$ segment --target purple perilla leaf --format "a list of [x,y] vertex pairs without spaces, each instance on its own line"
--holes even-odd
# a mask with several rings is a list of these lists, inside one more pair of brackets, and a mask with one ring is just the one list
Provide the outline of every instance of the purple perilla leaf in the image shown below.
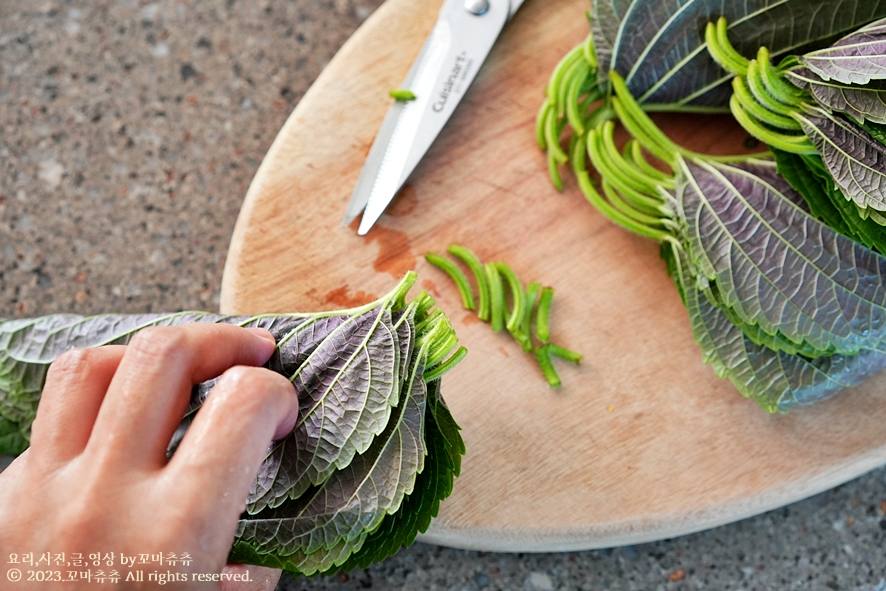
[[844,195],[863,210],[869,208],[877,212],[886,211],[886,147],[875,140],[861,127],[818,108],[811,108],[795,116],[821,156],[829,172]]
[[783,179],[774,174],[768,178],[740,166],[713,164],[701,161],[684,161],[677,193],[686,223],[685,238],[690,262],[707,281],[716,282],[722,304],[730,308],[744,323],[757,326],[768,334],[780,334],[795,343],[805,343],[824,354],[854,354],[864,349],[886,350],[886,257],[837,233],[808,214],[786,195],[796,192]]
[[722,16],[729,21],[729,37],[738,51],[747,58],[754,57],[759,47],[766,46],[773,57],[789,54],[799,48],[856,30],[861,26],[886,16],[886,0],[751,0],[739,2],[727,0],[651,0],[633,2],[622,18],[618,36],[613,47],[613,68],[623,75],[632,95],[643,105],[657,104],[670,109],[726,107],[732,92],[729,82],[733,76],[718,66],[707,51],[704,35],[705,25]]
[[818,104],[832,112],[844,113],[859,121],[869,121],[881,124],[886,124],[886,80],[874,80],[864,86],[858,86],[837,82],[833,80],[827,82],[810,70],[803,68],[799,68],[786,73],[787,78],[799,87],[807,90]]
[[833,80],[845,84],[865,85],[874,80],[886,79],[886,19],[881,19],[861,28],[827,48],[808,53],[800,57],[800,63],[807,67],[825,81]]

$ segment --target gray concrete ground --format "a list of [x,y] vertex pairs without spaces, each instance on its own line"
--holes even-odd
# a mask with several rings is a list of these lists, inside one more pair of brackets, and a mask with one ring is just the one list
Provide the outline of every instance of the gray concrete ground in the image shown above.
[[[144,0],[0,0],[0,283],[0,317],[20,317],[52,313],[143,312],[217,308],[220,280],[229,239],[244,193],[263,156],[286,117],[331,56],[381,0],[161,0],[152,4]],[[279,590],[402,589],[490,590],[499,589],[673,590],[692,589],[741,590],[788,589],[873,591],[886,577],[886,469],[880,469],[842,487],[777,511],[700,534],[635,547],[555,554],[495,554],[417,545],[372,568],[330,578],[282,579]]]

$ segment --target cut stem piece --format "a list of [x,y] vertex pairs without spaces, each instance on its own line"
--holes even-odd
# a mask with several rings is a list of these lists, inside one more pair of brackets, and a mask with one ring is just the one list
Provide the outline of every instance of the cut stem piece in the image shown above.
[[427,253],[424,258],[431,264],[437,267],[447,274],[454,282],[461,296],[463,307],[467,310],[475,310],[475,300],[469,283],[467,277],[458,266],[453,263],[450,259],[434,253]]
[[548,384],[553,388],[559,388],[562,384],[558,374],[552,363],[550,355],[550,350],[548,344],[535,349],[534,353],[539,366]]
[[553,288],[547,287],[543,287],[541,291],[536,318],[535,332],[538,339],[543,343],[547,344],[550,339],[549,319],[551,306],[554,293]]
[[521,329],[525,306],[525,297],[523,288],[521,283],[515,272],[506,264],[501,261],[496,264],[500,274],[508,284],[510,291],[512,304],[510,314],[506,323],[506,328],[519,343],[524,350],[531,349],[531,339],[528,331],[524,334]]
[[490,321],[491,327],[494,332],[500,332],[504,326],[504,319],[506,312],[506,306],[502,281],[495,263],[490,262],[484,265],[484,270],[489,285],[490,295]]
[[532,315],[534,311],[537,298],[542,286],[536,282],[531,282],[527,287],[525,294],[523,315],[521,321],[521,325],[520,330],[521,334],[526,335],[526,343],[523,344],[523,349],[528,352],[532,349],[531,338],[531,327]]
[[453,244],[447,250],[448,253],[465,263],[474,275],[478,290],[477,317],[484,321],[489,321],[490,317],[490,287],[482,264],[475,254],[464,246]]
[[393,89],[389,91],[389,96],[399,102],[406,102],[411,101],[416,99],[416,95],[410,90],[406,89]]
[[579,365],[584,356],[576,352],[557,345],[550,342],[547,346],[550,354],[570,362],[574,364]]

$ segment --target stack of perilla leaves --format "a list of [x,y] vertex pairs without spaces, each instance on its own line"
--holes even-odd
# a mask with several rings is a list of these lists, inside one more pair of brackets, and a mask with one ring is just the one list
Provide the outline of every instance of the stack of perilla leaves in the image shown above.
[[[745,2],[702,0],[593,0],[589,37],[563,58],[552,75],[538,119],[538,141],[547,152],[553,183],[561,188],[560,165],[569,164],[586,199],[615,223],[659,242],[665,263],[689,312],[693,332],[706,362],[769,412],[784,412],[795,406],[819,401],[886,368],[886,72],[886,0],[752,0]],[[646,114],[651,111],[730,112],[747,131],[770,146],[770,151],[750,156],[712,156],[694,152],[672,142]],[[632,136],[621,148],[613,140],[616,121]]]
[[[441,500],[450,494],[465,449],[457,426],[440,395],[440,377],[462,356],[451,323],[425,291],[408,301],[404,298],[417,277],[410,272],[390,293],[375,302],[350,310],[319,313],[237,317],[199,312],[184,312],[172,314],[79,316],[63,315],[0,322],[0,453],[19,453],[25,449],[48,367],[52,361],[69,348],[124,344],[139,330],[151,326],[166,326],[197,322],[221,322],[269,329],[278,345],[267,366],[291,379],[301,403],[295,431],[269,448],[248,498],[229,560],[281,568],[293,574],[311,574],[365,567],[411,544],[437,514]],[[216,380],[196,385],[187,413],[169,445],[168,453],[171,457]]]

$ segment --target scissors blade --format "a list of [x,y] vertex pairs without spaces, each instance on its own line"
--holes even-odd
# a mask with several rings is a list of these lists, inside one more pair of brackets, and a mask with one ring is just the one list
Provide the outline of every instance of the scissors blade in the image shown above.
[[416,94],[416,100],[392,105],[373,144],[347,210],[343,225],[347,225],[363,210],[363,216],[357,234],[364,235],[375,223],[427,151],[466,92],[510,15],[510,3],[506,0],[488,0],[488,9],[481,15],[472,14],[466,7],[478,3],[464,0],[446,0],[436,24],[402,86]]
[[526,0],[511,0],[508,20],[512,19],[515,15],[524,2]]

